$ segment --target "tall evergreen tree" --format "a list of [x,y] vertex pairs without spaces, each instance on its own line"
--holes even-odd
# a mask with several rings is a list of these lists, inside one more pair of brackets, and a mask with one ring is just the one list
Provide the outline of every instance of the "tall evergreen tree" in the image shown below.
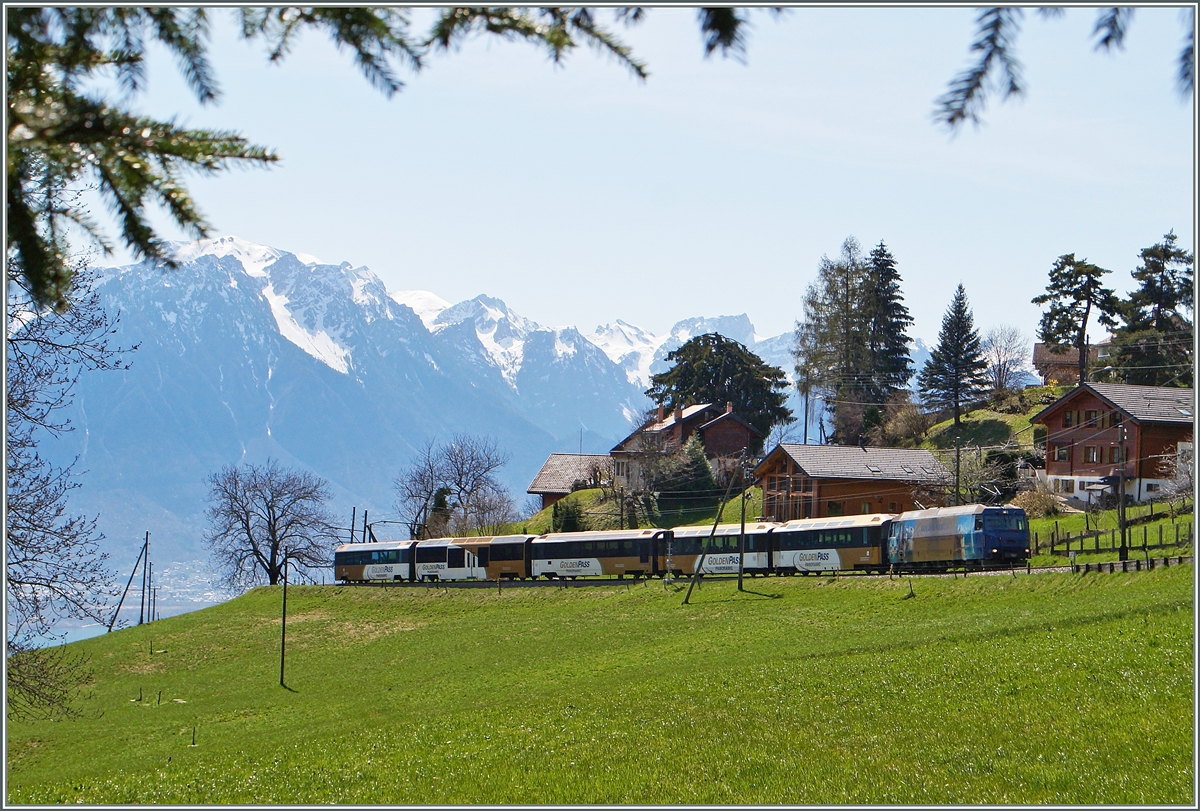
[[645,392],[656,403],[670,408],[705,403],[732,403],[737,414],[765,437],[774,425],[792,422],[792,411],[785,406],[788,384],[782,370],[769,365],[739,342],[714,333],[694,337],[666,357],[675,364],[670,369],[651,378],[651,388]]
[[798,379],[804,380],[810,392],[821,400],[832,421],[834,442],[854,442],[861,432],[862,406],[870,375],[862,299],[867,270],[858,241],[852,235],[843,242],[837,261],[823,255],[819,264],[817,279],[807,288],[804,299],[804,319],[796,328],[796,359]]
[[1172,385],[1191,386],[1193,382],[1193,255],[1176,244],[1177,236],[1172,231],[1163,236],[1163,241],[1141,251],[1142,264],[1130,273],[1140,286],[1131,293],[1121,312],[1124,324],[1113,333],[1114,379],[1141,385]]
[[955,426],[960,425],[961,406],[987,389],[987,363],[983,356],[980,337],[974,323],[963,285],[960,283],[943,319],[936,347],[917,378],[924,401],[939,408],[953,408]]
[[907,384],[913,373],[906,331],[913,322],[900,292],[900,278],[894,258],[882,240],[865,261],[856,238],[846,238],[837,261],[822,256],[816,280],[807,288],[804,300],[804,319],[797,324],[794,351],[797,385],[806,398],[814,396],[822,400],[832,421],[834,442],[850,444],[863,439],[880,420],[889,398]]
[[1100,324],[1111,328],[1116,326],[1115,315],[1120,312],[1121,305],[1113,290],[1103,287],[1100,279],[1110,271],[1078,258],[1072,253],[1058,257],[1050,272],[1047,292],[1032,299],[1033,304],[1048,305],[1039,324],[1038,338],[1052,347],[1073,346],[1078,349],[1078,377],[1080,384],[1086,381],[1088,355],[1087,328],[1093,309]]
[[900,290],[900,278],[894,258],[882,240],[869,256],[864,292],[861,299],[865,312],[867,355],[871,376],[867,393],[867,401],[877,405],[885,404],[891,395],[905,387],[914,373],[909,348],[911,340],[906,331],[913,322]]

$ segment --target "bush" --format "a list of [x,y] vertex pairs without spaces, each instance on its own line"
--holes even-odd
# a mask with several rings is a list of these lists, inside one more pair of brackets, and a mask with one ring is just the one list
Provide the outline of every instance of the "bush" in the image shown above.
[[1020,493],[1008,505],[1023,509],[1029,518],[1039,518],[1051,515],[1058,515],[1060,512],[1058,500],[1050,493],[1039,490],[1033,490]]

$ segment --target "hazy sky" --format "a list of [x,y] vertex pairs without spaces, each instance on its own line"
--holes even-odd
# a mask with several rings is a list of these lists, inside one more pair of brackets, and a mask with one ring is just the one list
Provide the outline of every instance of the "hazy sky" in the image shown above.
[[897,259],[916,337],[934,340],[956,283],[963,282],[980,328],[1011,323],[1032,337],[1040,311],[1029,300],[1042,291],[1054,258],[1071,251],[1113,271],[1111,284],[1127,292],[1138,252],[1173,228],[1185,244],[1193,244],[1195,156],[1192,100],[1181,101],[1175,80],[1183,36],[1180,9],[1138,9],[1122,53],[1093,51],[1095,10],[1074,8],[1055,21],[1027,13],[1018,46],[1029,93],[1024,100],[988,104],[984,126],[949,135],[931,121],[934,101],[969,60],[975,9],[796,8],[779,18],[757,11],[745,62],[704,57],[694,10],[651,9],[645,23],[618,32],[649,65],[650,79],[642,84],[612,60],[582,49],[557,68],[532,46],[479,39],[455,53],[439,55],[396,96],[387,101],[323,35],[307,35],[282,65],[267,66],[262,45],[236,41],[221,11],[212,56],[225,95],[218,105],[200,109],[167,58],[152,60],[149,90],[135,105],[190,125],[231,129],[280,151],[281,165],[190,182],[216,232],[374,269],[391,289],[427,289],[452,302],[487,292],[540,324],[592,328],[619,318],[661,334],[684,316],[747,313],[763,337],[791,330],[822,254],[835,256],[848,234],[869,248],[883,239]]

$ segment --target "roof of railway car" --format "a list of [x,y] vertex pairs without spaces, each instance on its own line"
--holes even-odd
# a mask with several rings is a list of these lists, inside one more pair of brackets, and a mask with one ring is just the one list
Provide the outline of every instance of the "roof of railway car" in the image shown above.
[[[701,525],[674,527],[671,533],[676,537],[689,537],[706,536],[713,532],[712,525],[705,526]],[[746,533],[754,532],[759,533],[766,532],[781,525],[775,522],[749,522],[745,525]],[[736,535],[741,534],[741,523],[736,523],[717,524],[715,535],[721,536]]]
[[1018,508],[976,504],[966,504],[957,506],[934,508],[904,512],[898,516],[901,520],[942,516],[965,515],[979,514],[985,511],[1009,511],[1013,512],[1022,511]]
[[401,548],[412,545],[415,542],[411,540],[391,540],[387,541],[363,542],[343,543],[335,547],[335,552],[354,550],[362,550],[366,551],[377,550],[387,550]]
[[821,518],[796,519],[778,526],[775,531],[794,531],[871,526],[877,526],[895,518],[895,514],[883,513],[857,515]]
[[644,529],[612,530],[601,530],[565,533],[547,533],[535,539],[540,542],[545,541],[598,540],[618,540],[650,538],[667,531],[659,528],[646,528]]

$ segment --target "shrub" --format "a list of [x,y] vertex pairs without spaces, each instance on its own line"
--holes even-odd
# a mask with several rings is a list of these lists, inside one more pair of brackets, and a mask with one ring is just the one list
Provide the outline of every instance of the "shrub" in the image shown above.
[[1040,518],[1049,515],[1056,515],[1060,513],[1058,500],[1050,493],[1040,490],[1033,490],[1020,493],[1010,502],[1010,506],[1022,508],[1030,518]]

